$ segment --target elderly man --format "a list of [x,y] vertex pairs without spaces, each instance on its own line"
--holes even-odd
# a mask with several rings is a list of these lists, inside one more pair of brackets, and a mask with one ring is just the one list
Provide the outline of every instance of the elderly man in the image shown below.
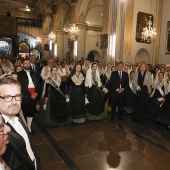
[[111,120],[112,119],[114,119],[116,115],[116,104],[117,106],[117,103],[119,108],[117,116],[119,120],[123,120],[122,115],[123,106],[126,95],[126,91],[129,86],[129,80],[128,73],[124,72],[123,69],[124,66],[122,62],[118,62],[117,66],[118,70],[113,72],[112,73],[110,79],[110,87],[109,91],[112,102]]
[[17,118],[17,114],[21,106],[22,95],[21,94],[21,89],[20,85],[17,81],[10,77],[7,77],[0,79],[0,112],[1,112],[6,124],[11,128],[11,130],[8,135],[9,143],[7,146],[7,150],[6,151],[2,156],[3,159],[8,166],[13,170],[31,170],[40,169],[39,164],[39,162],[34,153],[30,141],[29,134],[24,122],[18,117]]

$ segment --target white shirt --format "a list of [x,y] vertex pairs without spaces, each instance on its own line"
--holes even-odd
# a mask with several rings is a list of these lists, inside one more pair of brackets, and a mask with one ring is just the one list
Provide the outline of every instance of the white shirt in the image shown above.
[[66,76],[70,74],[70,72],[68,68],[68,73],[66,72],[66,68],[62,68],[62,72],[59,68],[58,70],[58,74],[62,77],[62,76]]
[[6,116],[7,115],[2,114],[2,115],[4,119],[6,124],[8,122],[16,131],[16,132],[22,136],[25,142],[27,151],[29,156],[30,156],[30,158],[33,162],[35,159],[35,157],[31,147],[29,139],[27,134],[25,130],[21,124],[17,116],[16,118],[15,116],[14,120],[15,121],[13,121]]
[[28,70],[23,69],[26,71],[29,83],[28,86],[28,88],[35,88],[34,84],[33,83],[32,79],[30,75],[30,71]]

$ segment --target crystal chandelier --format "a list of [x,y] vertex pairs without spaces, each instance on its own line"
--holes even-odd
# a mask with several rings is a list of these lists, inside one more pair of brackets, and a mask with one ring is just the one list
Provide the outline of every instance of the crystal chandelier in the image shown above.
[[70,27],[68,31],[70,35],[71,39],[75,40],[78,34],[79,30],[79,29],[74,22],[71,26],[70,24]]
[[156,28],[152,28],[152,24],[151,17],[153,16],[149,16],[148,27],[143,28],[142,37],[141,35],[141,40],[142,42],[146,42],[151,43],[152,38],[154,40],[156,37],[157,33],[156,32]]
[[38,36],[36,39],[37,44],[38,43],[41,43],[41,38]]
[[50,40],[54,40],[56,37],[56,36],[52,31],[48,36],[48,37]]
[[69,34],[75,34],[76,35],[79,31],[78,26],[77,28],[75,23],[71,25],[69,29]]

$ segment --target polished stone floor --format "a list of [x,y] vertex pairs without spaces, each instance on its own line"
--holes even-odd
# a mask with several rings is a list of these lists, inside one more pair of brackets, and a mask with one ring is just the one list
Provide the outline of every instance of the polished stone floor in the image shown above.
[[35,122],[33,124],[36,134],[31,136],[36,150],[41,159],[43,170],[170,170],[170,131],[166,129],[166,126],[147,119],[143,124],[135,124],[131,122],[131,116],[124,114],[124,121],[113,121],[109,120],[93,121],[87,122],[83,124],[69,124],[54,128],[50,127],[44,127]]

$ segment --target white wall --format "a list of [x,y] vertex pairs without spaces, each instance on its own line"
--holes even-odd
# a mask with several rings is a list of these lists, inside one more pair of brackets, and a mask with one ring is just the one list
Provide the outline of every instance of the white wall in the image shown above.
[[137,18],[137,14],[139,11],[152,14],[154,17],[154,22],[153,27],[155,27],[156,21],[155,23],[156,13],[156,9],[158,0],[135,0],[134,3],[134,8],[133,25],[133,35],[132,46],[131,61],[132,63],[135,62],[135,57],[137,53],[138,50],[142,48],[146,49],[149,53],[150,58],[148,59],[149,63],[153,63],[153,55],[154,49],[154,45],[153,41],[151,44],[144,43],[141,43],[137,42],[135,38],[136,36],[136,26]]
[[159,59],[158,63],[161,64],[170,64],[170,54],[166,55],[168,54],[165,54],[166,50],[167,32],[167,21],[170,21],[169,9],[170,5],[170,0],[164,0],[163,7],[162,18],[161,31],[160,42],[159,55]]
[[85,57],[86,59],[90,51],[95,50],[93,51],[98,51],[100,54],[100,47],[98,47],[97,48],[96,43],[98,40],[98,35],[96,35],[100,33],[97,32],[88,30],[86,31],[86,35],[85,50]]
[[78,36],[78,39],[77,50],[78,48],[77,53],[78,54],[77,59],[80,60],[83,56],[83,58],[87,58],[85,56],[85,48],[86,34],[86,30],[85,29],[81,29]]

